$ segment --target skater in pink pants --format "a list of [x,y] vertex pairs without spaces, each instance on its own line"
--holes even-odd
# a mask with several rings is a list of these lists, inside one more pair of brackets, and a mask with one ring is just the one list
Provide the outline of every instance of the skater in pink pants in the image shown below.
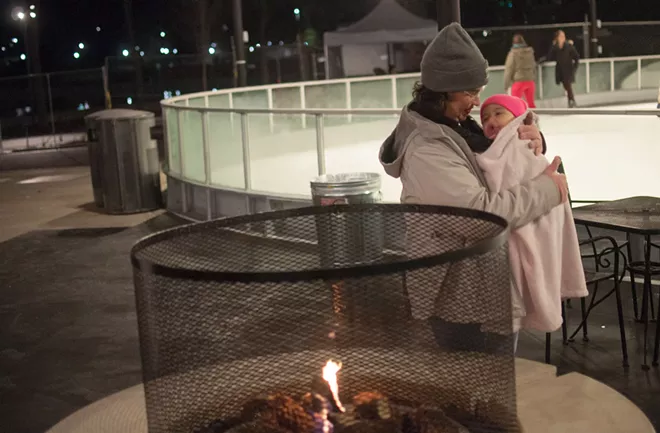
[[513,36],[513,45],[506,59],[505,66],[505,90],[511,89],[511,95],[525,100],[530,108],[535,108],[536,77],[537,67],[533,48],[527,45],[524,38],[520,33]]

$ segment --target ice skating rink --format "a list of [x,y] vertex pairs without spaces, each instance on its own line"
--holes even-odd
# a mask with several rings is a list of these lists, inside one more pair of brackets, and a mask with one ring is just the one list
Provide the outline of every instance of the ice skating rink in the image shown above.
[[[586,115],[574,114],[569,116],[543,115],[540,119],[540,126],[548,145],[547,157],[562,156],[567,173],[572,196],[576,200],[609,200],[638,195],[660,196],[660,117],[645,115]],[[309,196],[309,181],[317,174],[316,132],[313,127],[301,130],[281,129],[272,133],[254,134],[250,141],[251,190],[277,194]],[[326,172],[331,173],[363,171],[380,173],[383,180],[382,191],[385,202],[398,202],[401,190],[400,181],[386,175],[378,161],[377,155],[380,145],[396,125],[397,118],[380,116],[381,118],[360,119],[334,126],[328,121],[324,131]],[[213,158],[212,184],[220,186],[243,187],[243,167],[238,156],[232,158],[217,149],[210,151],[220,159]],[[656,102],[603,108],[635,109],[656,109]]]

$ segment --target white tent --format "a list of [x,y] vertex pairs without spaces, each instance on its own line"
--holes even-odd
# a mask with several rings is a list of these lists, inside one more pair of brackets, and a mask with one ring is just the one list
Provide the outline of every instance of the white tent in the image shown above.
[[427,41],[433,39],[437,32],[437,25],[435,21],[421,18],[408,11],[395,0],[381,0],[377,6],[361,20],[346,27],[324,34],[324,45],[326,61],[326,77],[329,77],[329,47],[341,47],[342,57],[346,75],[356,75],[371,74],[374,67],[382,67],[386,70],[389,54],[389,44]]

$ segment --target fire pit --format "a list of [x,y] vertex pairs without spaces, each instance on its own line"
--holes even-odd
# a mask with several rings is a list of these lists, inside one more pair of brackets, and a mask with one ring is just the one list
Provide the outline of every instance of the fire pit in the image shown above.
[[[507,224],[501,218],[479,211],[431,206],[370,204],[305,208],[226,219],[182,227],[153,235],[139,242],[132,251],[149,432],[308,433],[443,433],[519,432],[516,409],[510,286],[507,255]],[[328,248],[342,248],[341,260],[328,252]],[[351,226],[351,230],[337,230],[337,226]]]

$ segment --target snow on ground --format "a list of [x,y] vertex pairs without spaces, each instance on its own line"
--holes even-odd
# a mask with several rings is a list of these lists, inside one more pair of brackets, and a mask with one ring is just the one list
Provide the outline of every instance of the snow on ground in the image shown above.
[[37,136],[9,139],[4,139],[0,138],[0,151],[8,151],[34,149],[40,149],[57,147],[68,144],[82,142],[86,141],[87,137],[85,133],[64,133],[66,134],[61,134]]
[[[548,158],[558,155],[562,157],[568,176],[572,197],[577,200],[608,200],[639,195],[660,196],[660,118],[655,116],[613,115],[584,115],[574,114],[569,116],[541,116],[540,125],[548,144]],[[252,189],[272,193],[283,193],[309,196],[309,180],[315,176],[317,171],[317,156],[315,150],[287,153],[251,160]],[[351,143],[346,141],[340,146],[326,146],[326,167],[328,173],[363,171],[380,173],[383,181],[382,189],[384,201],[399,202],[401,187],[399,180],[387,176],[378,161],[377,156],[380,145],[395,124],[395,120],[382,120],[375,129],[373,123],[365,123],[358,126],[374,132],[370,135],[377,139]],[[242,168],[238,166],[222,167],[222,177],[242,179]],[[655,103],[602,108],[634,109],[655,109]]]

